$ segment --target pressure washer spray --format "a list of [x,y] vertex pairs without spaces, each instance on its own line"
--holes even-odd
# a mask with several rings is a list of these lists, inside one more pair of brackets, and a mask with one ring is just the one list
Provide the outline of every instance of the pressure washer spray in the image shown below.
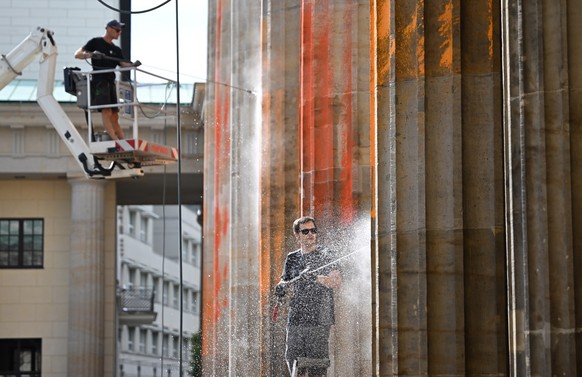
[[309,267],[303,270],[293,278],[288,280],[281,280],[275,288],[276,303],[273,311],[272,318],[272,322],[276,321],[278,314],[279,308],[283,303],[283,299],[285,295],[287,286],[292,283],[307,275],[313,274],[350,256],[358,252],[363,249],[358,249],[339,258],[331,262],[312,270],[309,269]]

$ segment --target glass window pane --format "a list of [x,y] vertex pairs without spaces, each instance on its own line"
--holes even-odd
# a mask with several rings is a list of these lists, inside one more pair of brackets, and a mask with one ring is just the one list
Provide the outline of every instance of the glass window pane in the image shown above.
[[26,266],[31,266],[32,264],[32,252],[30,251],[27,251],[23,252],[23,265]]
[[32,250],[33,244],[32,240],[32,236],[26,235],[24,236],[23,237],[23,250],[26,251]]
[[33,241],[33,246],[32,246],[34,251],[42,251],[43,247],[43,240],[42,236],[34,236]]
[[9,236],[9,240],[8,241],[9,243],[8,250],[13,251],[18,251],[19,242],[18,241],[18,237],[17,235],[15,236]]
[[19,371],[27,371],[27,372],[32,370],[32,351],[30,350],[21,350],[20,355],[20,367]]
[[33,230],[35,235],[42,235],[43,233],[43,220],[34,220],[34,228]]
[[32,234],[33,232],[33,221],[31,220],[23,220],[23,234]]
[[19,221],[15,220],[11,220],[10,222],[9,220],[9,233],[12,234],[18,234],[19,232]]
[[9,228],[10,222],[5,220],[0,220],[0,235],[5,235],[9,234]]
[[[34,371],[39,372],[41,371],[41,351],[40,349],[36,349],[34,363]],[[40,377],[40,374],[39,375]]]
[[4,236],[0,236],[0,250],[5,251],[3,250],[8,250],[9,244],[9,237]]
[[9,265],[12,266],[18,266],[18,252],[11,252],[9,256]]
[[43,254],[42,252],[34,252],[33,255],[32,265],[35,266],[42,266]]
[[9,253],[7,252],[0,252],[0,266],[8,266],[9,258]]

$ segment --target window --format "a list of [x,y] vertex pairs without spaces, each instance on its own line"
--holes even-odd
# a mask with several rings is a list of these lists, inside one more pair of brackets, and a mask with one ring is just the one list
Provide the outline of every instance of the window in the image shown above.
[[135,328],[133,327],[128,327],[128,333],[127,350],[130,351],[134,351],[135,332]]
[[133,268],[129,268],[128,271],[128,280],[126,285],[129,289],[133,288],[136,280],[136,269]]
[[135,236],[136,228],[136,219],[137,215],[135,211],[129,211],[129,219],[128,230],[128,234],[132,236]]
[[197,312],[198,302],[198,292],[194,291],[192,291],[191,307],[191,311],[195,313]]
[[161,303],[161,297],[159,293],[160,291],[159,287],[160,281],[161,280],[157,277],[154,277],[153,280],[153,288],[154,298],[156,303]]
[[162,354],[163,356],[167,357],[170,355],[169,350],[169,335],[165,334],[163,335]]
[[158,333],[156,332],[152,332],[152,336],[151,353],[154,355],[159,355],[158,350]]
[[199,265],[200,246],[200,244],[199,243],[195,243],[193,244],[192,257],[192,263],[193,265],[198,267]]
[[140,218],[140,222],[139,239],[143,242],[147,242],[148,240],[148,218],[141,216]]
[[43,257],[44,243],[43,239],[44,233],[44,219],[0,219],[0,268],[37,268],[43,266]]
[[178,358],[179,356],[179,337],[177,336],[173,336],[172,339],[172,355],[174,358]]
[[174,308],[179,308],[179,302],[180,296],[179,289],[179,285],[173,285],[173,299],[172,304]]
[[190,243],[188,240],[184,240],[182,244],[182,259],[184,263],[189,263],[190,261],[190,256],[189,249]]
[[188,311],[190,306],[189,307],[190,295],[190,290],[185,288],[183,288],[182,293],[182,297],[183,301],[182,302],[182,307],[184,311]]
[[172,282],[163,282],[162,289],[162,302],[165,306],[169,305],[169,291],[171,283]]
[[0,339],[0,376],[29,377],[41,377],[41,339]]
[[148,276],[147,272],[141,271],[140,274],[140,288],[144,289],[147,288],[147,280]]
[[146,346],[147,334],[147,330],[143,329],[140,329],[139,335],[140,333],[139,346],[139,352],[142,353],[146,353]]

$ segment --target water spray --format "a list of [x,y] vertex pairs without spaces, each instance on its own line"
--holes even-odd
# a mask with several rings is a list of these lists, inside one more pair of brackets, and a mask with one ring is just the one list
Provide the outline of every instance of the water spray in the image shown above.
[[338,258],[331,262],[312,270],[309,269],[309,267],[303,270],[293,278],[288,280],[281,280],[277,285],[275,290],[276,302],[272,317],[272,321],[276,321],[278,315],[279,307],[282,303],[285,292],[285,287],[292,283],[309,274],[312,274],[338,262],[366,248],[360,248],[356,250]]

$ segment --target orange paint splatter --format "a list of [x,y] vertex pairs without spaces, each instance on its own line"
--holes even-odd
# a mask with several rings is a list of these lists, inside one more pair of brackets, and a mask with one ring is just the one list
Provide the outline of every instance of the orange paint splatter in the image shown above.
[[416,10],[410,21],[403,30],[403,45],[407,46],[412,49],[416,47],[416,67],[409,66],[409,74],[410,74],[416,77],[423,77],[425,74],[425,58],[424,37],[422,25],[419,26],[418,9],[424,5],[418,3],[416,6]]
[[487,35],[488,33],[489,47],[489,58],[491,62],[493,59],[494,47],[493,34],[494,26],[493,21],[494,23],[493,16],[493,0],[489,0],[488,3],[488,30]]
[[453,6],[451,2],[446,4],[445,9],[439,18],[440,25],[438,31],[441,36],[443,41],[440,46],[442,50],[440,62],[440,66],[443,68],[451,69],[453,64]]

